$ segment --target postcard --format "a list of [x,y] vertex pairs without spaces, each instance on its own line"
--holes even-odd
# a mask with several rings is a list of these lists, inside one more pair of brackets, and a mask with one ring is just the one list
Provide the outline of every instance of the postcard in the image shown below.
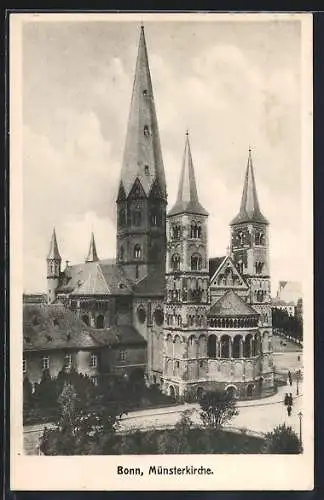
[[15,490],[312,490],[314,482],[313,280],[312,15],[307,13],[122,14],[92,13],[18,13],[10,13],[10,268],[11,488]]

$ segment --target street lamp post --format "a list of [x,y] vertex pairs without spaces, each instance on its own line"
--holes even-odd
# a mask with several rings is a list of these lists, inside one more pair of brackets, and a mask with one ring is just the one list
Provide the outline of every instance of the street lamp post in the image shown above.
[[302,419],[303,415],[301,411],[298,413],[299,421],[299,433],[300,443],[302,446]]

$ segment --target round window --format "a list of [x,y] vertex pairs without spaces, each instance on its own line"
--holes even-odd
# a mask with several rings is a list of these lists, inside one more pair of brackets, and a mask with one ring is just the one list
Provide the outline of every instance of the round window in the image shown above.
[[144,308],[143,307],[139,307],[137,311],[137,313],[138,319],[140,323],[144,323],[146,319],[146,312]]
[[154,317],[155,323],[159,326],[161,326],[163,323],[164,318],[163,311],[160,309],[156,309],[154,313]]

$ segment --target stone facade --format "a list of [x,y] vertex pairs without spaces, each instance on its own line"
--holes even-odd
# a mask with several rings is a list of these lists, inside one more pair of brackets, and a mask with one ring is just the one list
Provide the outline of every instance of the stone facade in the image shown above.
[[[227,257],[208,259],[208,214],[199,200],[188,134],[186,140],[178,193],[176,202],[167,214],[167,189],[144,32],[141,28],[133,91],[116,205],[117,217],[116,260],[99,260],[92,233],[88,255],[84,263],[61,268],[61,259],[54,230],[47,261],[48,299],[49,304],[63,303],[66,309],[72,311],[81,323],[80,329],[89,327],[95,331],[98,338],[113,336],[116,328],[132,330],[134,336],[138,335],[145,344],[145,355],[142,347],[133,345],[128,365],[142,365],[145,357],[146,383],[160,385],[163,391],[180,398],[198,397],[204,390],[216,388],[232,391],[238,397],[260,397],[274,391],[273,374],[268,222],[260,211],[250,151],[239,213],[230,224],[231,232],[229,249]],[[111,366],[122,372],[125,362],[117,363],[115,347],[109,350],[104,342],[101,346],[102,366]],[[77,342],[76,351],[83,350]]]

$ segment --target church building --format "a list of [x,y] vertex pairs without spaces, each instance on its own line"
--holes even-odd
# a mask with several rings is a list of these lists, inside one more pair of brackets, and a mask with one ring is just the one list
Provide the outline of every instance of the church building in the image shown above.
[[227,390],[240,399],[260,397],[274,393],[269,256],[269,223],[261,211],[258,199],[251,152],[249,150],[242,197],[239,212],[230,223],[231,235],[227,256],[210,258],[208,254],[208,230],[208,210],[200,203],[188,131],[185,136],[184,153],[176,201],[167,212],[167,188],[144,31],[141,26],[134,82],[120,180],[116,197],[117,223],[116,246],[116,259],[101,259],[96,247],[94,234],[91,234],[88,254],[84,262],[74,265],[66,264],[64,270],[54,229],[47,259],[47,304],[59,304],[72,311],[85,326],[96,332],[113,330],[118,337],[118,328],[131,327],[146,343],[145,377],[147,384],[158,384],[162,391],[181,400],[194,400],[207,390]]

